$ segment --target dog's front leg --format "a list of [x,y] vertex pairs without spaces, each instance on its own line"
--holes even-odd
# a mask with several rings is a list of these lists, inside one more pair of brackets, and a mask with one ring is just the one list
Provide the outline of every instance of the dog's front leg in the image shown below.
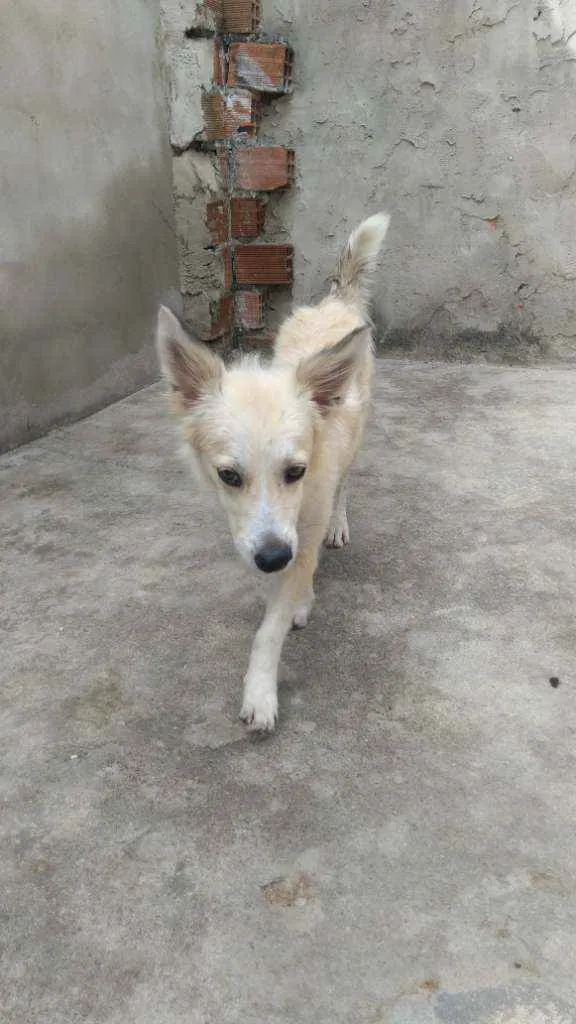
[[313,577],[317,560],[317,551],[307,557],[299,556],[295,565],[284,573],[270,595],[263,621],[255,636],[251,652],[248,670],[245,679],[241,717],[252,730],[270,731],[274,729],[278,714],[277,681],[281,653],[285,638],[292,625],[296,611],[312,591]]
[[253,641],[248,670],[244,682],[244,691],[241,718],[252,730],[272,731],[276,723],[278,712],[277,681],[279,662],[284,641],[293,619],[294,605],[286,587],[282,587],[268,603],[264,617]]

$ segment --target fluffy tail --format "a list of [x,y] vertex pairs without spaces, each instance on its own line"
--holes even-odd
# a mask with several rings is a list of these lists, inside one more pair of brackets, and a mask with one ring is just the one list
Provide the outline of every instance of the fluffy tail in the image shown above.
[[350,236],[340,256],[331,292],[347,302],[356,306],[362,314],[367,314],[370,298],[372,274],[375,268],[378,254],[387,232],[390,220],[389,216],[383,212],[374,215],[364,221]]

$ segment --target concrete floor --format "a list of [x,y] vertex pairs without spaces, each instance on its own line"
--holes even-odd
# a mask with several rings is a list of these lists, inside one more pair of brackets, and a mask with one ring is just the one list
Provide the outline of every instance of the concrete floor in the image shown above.
[[242,675],[261,608],[221,524],[179,464],[161,392],[156,387],[0,459],[1,601],[1,680],[0,1019],[9,1024],[565,1024],[576,1017],[576,898],[576,617],[576,372],[430,365],[382,362],[375,413],[356,476],[351,507],[352,547],[324,554],[311,626],[285,645],[280,731],[266,743],[250,740],[237,720]]

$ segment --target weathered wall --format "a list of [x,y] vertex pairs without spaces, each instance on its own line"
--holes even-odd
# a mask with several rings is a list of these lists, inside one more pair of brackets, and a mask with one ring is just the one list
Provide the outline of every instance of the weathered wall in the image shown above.
[[376,314],[387,327],[385,343],[435,355],[488,354],[525,359],[535,352],[576,359],[576,0],[429,0],[424,4],[401,0],[314,0],[263,0],[264,27],[287,36],[295,47],[294,92],[289,104],[276,103],[275,139],[296,146],[297,186],[285,209],[296,250],[296,298],[302,299],[322,291],[337,241],[367,213],[385,206],[393,215],[389,244],[377,282]]
[[[576,360],[576,0],[432,0],[419,4],[403,0],[314,0],[262,0],[263,30],[288,38],[295,51],[293,96],[271,101],[264,114],[260,138],[296,148],[296,183],[284,196],[272,198],[268,219],[274,236],[287,235],[295,246],[295,299],[321,295],[343,236],[366,214],[384,206],[393,214],[389,243],[376,284],[375,316],[385,347],[437,357],[475,357],[526,361],[537,358]],[[189,322],[206,333],[210,300],[218,294],[220,278],[204,224],[205,204],[217,188],[211,156],[190,150],[174,159],[181,278]],[[200,88],[211,80],[212,40],[184,37],[185,28],[197,24],[194,0],[163,0],[170,28],[172,81],[172,141],[176,150],[189,145],[202,131]]]
[[0,41],[0,171],[2,215],[0,270],[0,447],[22,442],[57,422],[81,415],[138,387],[157,376],[152,334],[158,300],[173,301],[176,272],[163,75],[158,55],[158,0],[108,0],[84,5],[77,0],[4,0]]
[[211,323],[210,306],[218,297],[222,284],[221,268],[210,247],[211,243],[206,226],[206,204],[219,191],[213,154],[189,149],[190,145],[202,135],[203,121],[201,102],[202,88],[209,85],[212,77],[214,43],[211,37],[188,38],[185,33],[192,28],[200,32],[205,27],[212,27],[209,17],[195,0],[160,0],[163,34],[163,52],[168,83],[170,134],[173,159],[174,214],[175,218],[180,288],[182,295],[184,320],[201,337],[209,337]]

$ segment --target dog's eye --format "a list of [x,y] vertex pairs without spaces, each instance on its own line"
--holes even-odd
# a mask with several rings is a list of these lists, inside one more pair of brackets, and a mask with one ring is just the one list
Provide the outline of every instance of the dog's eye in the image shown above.
[[235,470],[227,468],[217,469],[220,480],[229,487],[238,488],[242,486],[242,478],[239,473]]
[[306,471],[306,467],[301,465],[292,465],[294,466],[287,467],[284,473],[284,479],[287,484],[299,481],[304,475]]

